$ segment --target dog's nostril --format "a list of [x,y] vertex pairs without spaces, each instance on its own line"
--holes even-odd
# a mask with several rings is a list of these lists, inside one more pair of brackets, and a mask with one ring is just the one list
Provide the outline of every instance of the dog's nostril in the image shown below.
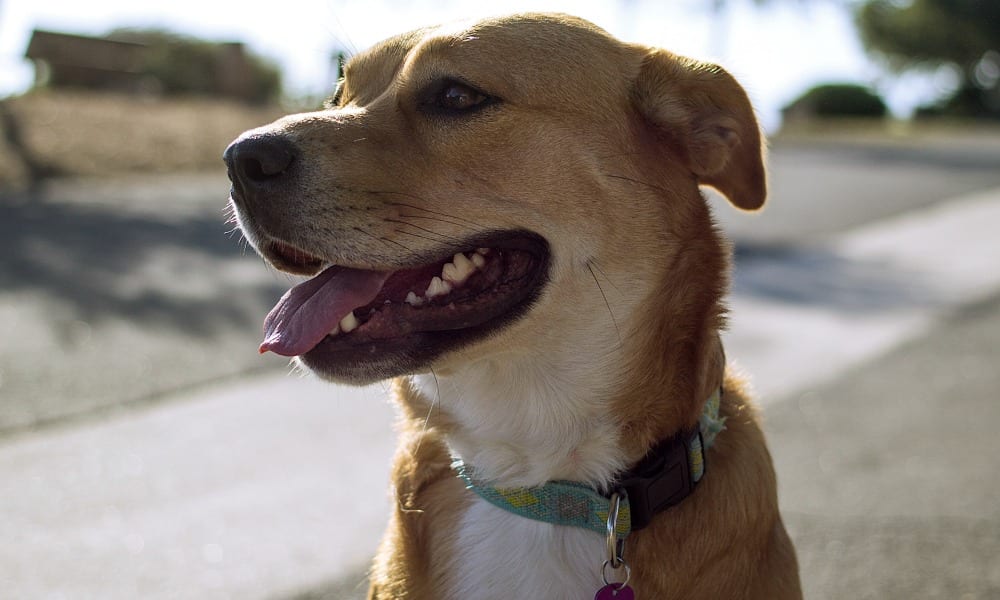
[[254,181],[262,181],[268,179],[273,176],[280,174],[284,169],[280,169],[270,168],[266,166],[260,161],[254,157],[247,157],[241,167],[242,174],[247,178]]
[[295,154],[294,145],[283,136],[269,135],[250,137],[234,143],[224,152],[224,159],[228,167],[231,180],[237,178],[245,185],[261,184],[271,182],[282,177],[294,162]]

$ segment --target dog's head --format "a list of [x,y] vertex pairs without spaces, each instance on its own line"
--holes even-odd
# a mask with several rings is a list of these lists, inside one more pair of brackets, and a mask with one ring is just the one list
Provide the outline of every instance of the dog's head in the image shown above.
[[268,316],[264,349],[296,357],[327,378],[361,383],[519,349],[567,344],[569,330],[615,337],[626,327],[642,327],[637,312],[693,237],[714,235],[698,185],[712,185],[741,209],[759,209],[766,195],[759,130],[744,91],[723,69],[658,50],[619,42],[589,23],[566,16],[532,14],[415,31],[388,40],[351,60],[335,96],[324,110],[290,116],[240,136],[224,154],[233,183],[232,202],[243,233],[258,252],[279,269],[316,277],[292,290]]

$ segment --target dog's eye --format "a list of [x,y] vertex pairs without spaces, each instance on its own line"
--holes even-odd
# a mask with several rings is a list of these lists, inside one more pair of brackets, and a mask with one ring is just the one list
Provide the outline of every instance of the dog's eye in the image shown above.
[[438,99],[438,105],[442,108],[459,111],[468,109],[476,106],[488,99],[485,95],[472,88],[462,84],[456,83],[452,83],[446,87],[441,93]]
[[436,112],[447,113],[461,113],[482,107],[490,103],[493,98],[466,84],[455,81],[448,81],[437,90],[430,100],[429,104]]

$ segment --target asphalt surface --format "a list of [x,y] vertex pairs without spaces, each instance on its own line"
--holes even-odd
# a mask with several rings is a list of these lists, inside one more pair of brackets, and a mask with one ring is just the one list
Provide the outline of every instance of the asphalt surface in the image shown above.
[[292,279],[265,267],[231,230],[224,214],[229,185],[224,173],[123,179],[54,181],[32,195],[0,193],[0,314],[7,342],[0,345],[0,434],[76,418],[89,418],[130,406],[145,404],[177,391],[235,375],[283,367],[285,361],[256,353],[263,315],[290,284]]
[[1000,410],[1000,347],[1000,295],[965,308],[921,337],[874,362],[847,373],[830,384],[811,389],[768,407],[765,424],[777,471],[784,517],[797,548],[807,598],[911,599],[920,598],[1000,599],[1000,479],[998,473]]
[[[32,197],[0,193],[0,315],[8,342],[0,346],[0,515],[0,598],[363,598],[364,572],[388,509],[384,478],[392,448],[391,410],[378,386],[358,391],[291,376],[283,360],[257,356],[261,317],[293,280],[267,269],[226,232],[222,211],[227,185],[222,174],[104,182],[57,182]],[[716,213],[738,244],[729,355],[753,374],[762,396],[786,520],[798,550],[809,598],[1000,598],[1000,524],[997,469],[1000,314],[1000,238],[993,233],[1000,199],[1000,139],[986,138],[974,142],[928,140],[918,146],[894,144],[793,144],[773,148],[770,207],[760,216],[741,215],[719,203]]]

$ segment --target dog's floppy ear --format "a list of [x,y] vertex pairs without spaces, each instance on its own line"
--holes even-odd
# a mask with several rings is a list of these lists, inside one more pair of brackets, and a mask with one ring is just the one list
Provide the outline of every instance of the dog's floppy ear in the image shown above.
[[747,94],[731,75],[716,65],[694,61],[658,49],[647,52],[633,90],[635,102],[650,127],[654,128],[658,136],[668,141],[700,183],[714,187],[738,207],[745,210],[756,210],[764,204],[766,193],[766,181],[760,130]]

